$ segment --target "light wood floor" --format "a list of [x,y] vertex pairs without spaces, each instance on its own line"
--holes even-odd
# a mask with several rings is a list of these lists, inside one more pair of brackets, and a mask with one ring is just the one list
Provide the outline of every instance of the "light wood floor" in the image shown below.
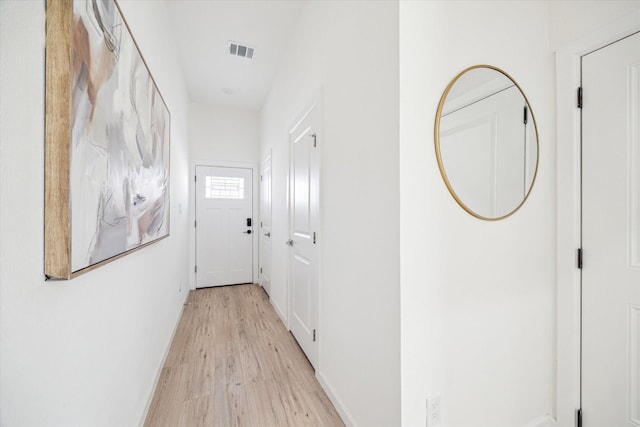
[[158,384],[146,421],[144,426],[262,426],[267,427],[290,426],[344,426],[335,409],[315,378],[313,370],[292,336],[286,329],[273,309],[264,290],[259,285],[240,285],[191,291]]

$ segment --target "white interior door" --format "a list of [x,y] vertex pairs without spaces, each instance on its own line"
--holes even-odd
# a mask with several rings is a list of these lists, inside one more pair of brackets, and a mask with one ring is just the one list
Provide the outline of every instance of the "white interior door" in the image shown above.
[[272,261],[271,226],[272,222],[271,217],[271,179],[272,175],[271,164],[271,155],[269,154],[265,159],[261,165],[260,186],[260,267],[259,271],[261,284],[267,293],[270,294],[271,288],[271,271]]
[[584,261],[582,273],[582,408],[583,427],[617,426],[640,426],[640,33],[586,55],[582,59],[582,83],[584,100],[582,113],[583,189],[583,235]]
[[201,166],[196,166],[196,284],[197,288],[234,284],[253,283],[253,252],[252,169],[244,168]]
[[319,162],[318,109],[314,106],[290,132],[291,167],[290,172],[290,239],[287,243],[291,246],[290,253],[290,267],[289,282],[290,294],[289,326],[293,334],[313,366],[317,365],[318,344],[317,340],[319,271],[318,264],[319,186]]

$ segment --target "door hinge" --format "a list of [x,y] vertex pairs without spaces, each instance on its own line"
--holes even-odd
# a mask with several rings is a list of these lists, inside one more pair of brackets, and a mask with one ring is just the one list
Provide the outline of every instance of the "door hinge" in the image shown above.
[[197,266],[198,265],[194,266],[194,272],[197,273]]
[[523,121],[525,125],[528,123],[528,107],[526,104],[524,107],[524,116]]
[[583,267],[583,250],[582,248],[578,248],[577,251],[577,265],[578,269],[582,269]]
[[260,176],[260,180],[262,183],[263,179],[263,177],[261,174]]
[[316,232],[313,232],[313,244],[316,244]]
[[260,225],[261,229],[263,227],[263,223],[261,220]]
[[194,178],[194,182],[197,182],[197,175],[195,175]]
[[575,418],[576,422],[575,423],[576,427],[582,427],[582,416],[581,409],[577,409],[575,413]]
[[316,340],[316,329],[313,329],[313,342],[317,341]]
[[197,221],[198,220],[194,221],[194,228],[197,228]]
[[314,148],[317,147],[317,137],[316,133],[314,133],[310,136],[313,138],[313,146]]
[[260,268],[260,274],[264,273],[263,272],[263,268],[261,266]]
[[583,89],[584,88],[580,87],[577,90],[577,108],[582,109],[583,107]]

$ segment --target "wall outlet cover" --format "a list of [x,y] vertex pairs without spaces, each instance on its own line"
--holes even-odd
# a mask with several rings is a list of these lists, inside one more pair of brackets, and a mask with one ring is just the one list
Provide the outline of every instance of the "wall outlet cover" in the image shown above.
[[427,414],[426,427],[438,427],[441,423],[441,397],[439,394],[429,395],[426,404],[427,408]]

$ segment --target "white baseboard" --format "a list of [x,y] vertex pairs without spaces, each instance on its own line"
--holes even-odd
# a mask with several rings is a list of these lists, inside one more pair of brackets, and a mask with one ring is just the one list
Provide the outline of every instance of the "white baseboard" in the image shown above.
[[143,427],[149,412],[157,386],[167,359],[172,344],[180,321],[184,310],[185,304],[188,298],[189,292],[186,292],[181,308],[179,311],[176,321],[174,323],[173,330],[166,346],[164,354],[158,367],[153,385],[149,393],[148,398],[139,423],[139,427]]
[[352,417],[339,397],[337,396],[329,382],[323,374],[319,371],[316,372],[316,377],[320,384],[323,389],[336,409],[343,421],[347,427],[357,427],[356,423],[354,422]]
[[271,297],[269,300],[274,309],[280,318],[283,324],[288,328],[288,322],[287,318],[284,313]]

